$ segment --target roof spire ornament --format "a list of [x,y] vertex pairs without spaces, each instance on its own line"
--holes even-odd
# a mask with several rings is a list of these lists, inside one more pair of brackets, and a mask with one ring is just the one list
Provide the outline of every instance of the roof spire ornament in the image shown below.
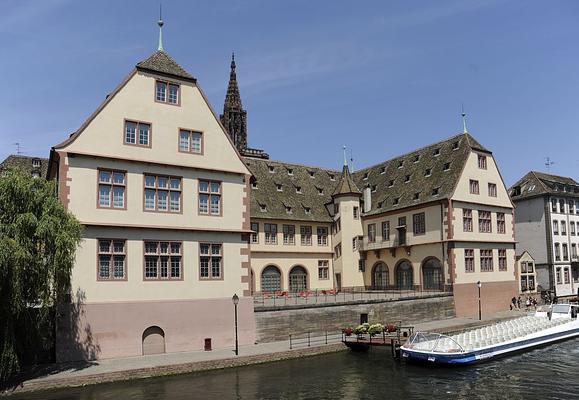
[[347,168],[348,164],[346,152],[346,147],[347,146],[343,145],[343,150],[344,166],[346,166]]
[[464,134],[468,133],[466,119],[466,114],[464,110],[464,105],[461,105],[462,112],[461,113],[463,125],[463,132]]
[[162,28],[164,24],[164,22],[162,18],[162,6],[160,3],[159,12],[159,18],[158,22],[159,30],[158,51],[164,51],[163,43]]

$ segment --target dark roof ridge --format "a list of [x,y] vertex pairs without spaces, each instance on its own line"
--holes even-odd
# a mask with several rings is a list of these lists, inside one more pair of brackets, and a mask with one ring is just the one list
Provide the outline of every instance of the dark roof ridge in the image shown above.
[[[555,183],[555,179],[566,179],[571,181],[575,183],[573,184],[579,185],[579,182],[576,181],[571,177],[559,175],[549,174],[551,173],[545,173],[540,171],[536,171],[532,170],[533,171],[530,171],[533,175],[539,179],[552,180],[548,178],[554,178],[553,180]],[[556,183],[560,183],[562,182],[558,182]]]
[[249,161],[254,160],[260,162],[266,163],[266,164],[270,163],[274,163],[281,164],[285,166],[292,166],[305,168],[322,170],[322,171],[335,173],[337,174],[341,172],[341,171],[333,169],[322,167],[302,164],[277,160],[267,159],[260,159],[248,156],[243,156],[243,158]]

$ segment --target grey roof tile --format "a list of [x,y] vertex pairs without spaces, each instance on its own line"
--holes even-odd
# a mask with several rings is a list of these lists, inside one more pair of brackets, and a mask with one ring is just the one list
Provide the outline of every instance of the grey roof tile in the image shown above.
[[195,78],[184,69],[171,57],[165,52],[161,50],[157,50],[150,56],[146,59],[136,64],[136,68],[139,70],[143,70],[153,72],[165,74],[183,79],[195,81]]

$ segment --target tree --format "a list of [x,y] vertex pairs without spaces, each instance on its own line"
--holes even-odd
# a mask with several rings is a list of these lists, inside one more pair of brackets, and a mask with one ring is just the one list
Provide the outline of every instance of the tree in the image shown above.
[[[0,381],[4,381],[14,374],[20,371],[22,356],[31,336],[37,340],[52,338],[53,332],[42,332],[40,327],[53,325],[55,314],[55,307],[69,291],[70,280],[76,249],[81,240],[82,226],[71,213],[66,210],[56,197],[56,184],[39,178],[32,178],[18,169],[3,171],[0,180]],[[23,323],[27,327],[26,332],[22,332]]]

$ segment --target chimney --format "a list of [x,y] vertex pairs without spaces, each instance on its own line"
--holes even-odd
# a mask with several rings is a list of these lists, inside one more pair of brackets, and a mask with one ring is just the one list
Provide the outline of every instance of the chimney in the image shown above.
[[370,211],[371,209],[371,189],[369,185],[367,185],[364,189],[363,194],[364,209],[363,207],[364,214]]

